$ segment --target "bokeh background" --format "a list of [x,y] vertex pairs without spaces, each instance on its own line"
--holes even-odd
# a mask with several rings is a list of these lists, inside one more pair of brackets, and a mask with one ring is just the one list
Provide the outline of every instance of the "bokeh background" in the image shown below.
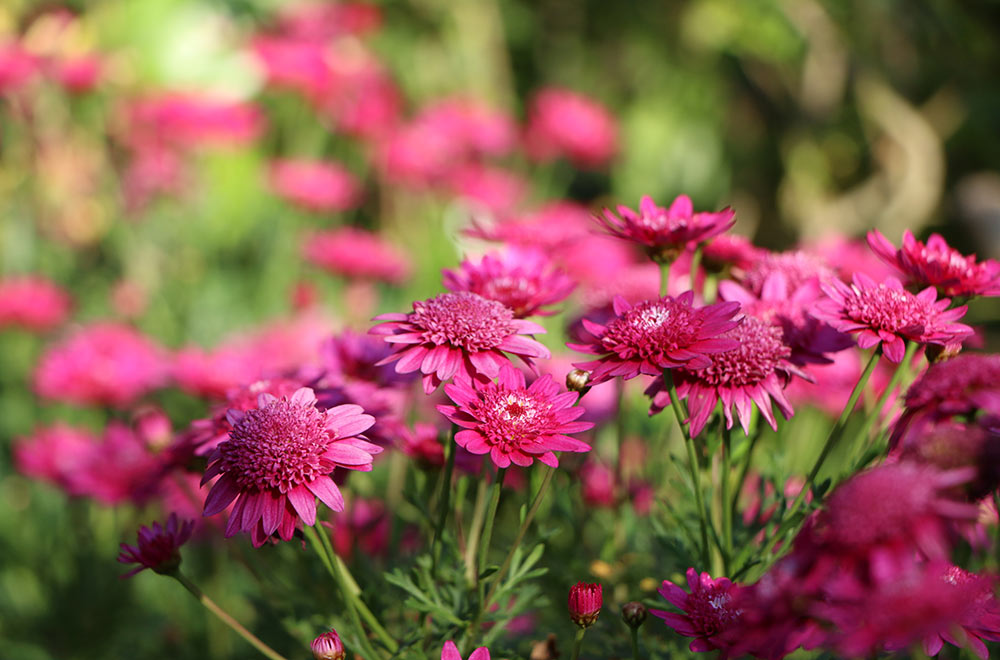
[[[771,249],[820,244],[834,234],[856,239],[875,226],[896,243],[905,228],[922,237],[936,230],[962,251],[1000,258],[1000,4],[938,0],[712,0],[624,2],[565,0],[419,0],[333,5],[295,24],[295,5],[275,0],[100,0],[62,3],[5,0],[0,8],[0,277],[37,273],[65,288],[73,302],[67,323],[41,333],[0,326],[0,658],[20,659],[250,657],[249,648],[205,617],[180,589],[148,576],[120,582],[116,546],[156,515],[156,507],[99,506],[20,476],[13,467],[12,443],[41,425],[61,421],[101,430],[110,418],[134,423],[136,411],[116,412],[44,399],[33,388],[33,370],[45,348],[90,322],[111,319],[135,326],[166,350],[204,355],[235,342],[291,360],[335,326],[365,329],[371,316],[438,293],[440,272],[478,245],[461,232],[468,224],[525,215],[553,200],[571,200],[593,211],[614,203],[635,206],[646,193],[664,204],[680,193],[690,195],[699,209],[735,208],[738,232]],[[519,143],[538,91],[553,87],[575,91],[606,110],[614,122],[613,155],[591,164],[570,158],[541,161],[519,146],[488,158],[490,177],[477,170],[442,184],[393,170],[378,154],[418,121],[422,111],[448,97],[474,98],[512,123]],[[213,553],[193,551],[188,558],[210,592],[263,636],[288,649],[314,633],[304,623],[323,594],[303,587],[300,603],[269,597],[268,567],[245,546],[223,563]],[[340,227],[371,229],[404,255],[410,272],[390,283],[356,283],[303,258],[303,246],[315,232]],[[274,183],[273,162],[281,157],[335,160],[355,177],[357,190],[338,209],[315,212],[291,201]],[[319,97],[302,92],[308,81],[276,81],[273,65],[282,39],[318,46],[332,83]],[[205,402],[185,387],[167,387],[148,398],[176,423],[204,415]],[[309,78],[310,56],[283,51],[288,69]],[[986,300],[972,310],[972,321],[990,326],[998,310]],[[163,107],[172,98],[211,100],[214,110]],[[437,148],[433,137],[410,146],[418,165]],[[197,367],[223,369],[205,358]]]

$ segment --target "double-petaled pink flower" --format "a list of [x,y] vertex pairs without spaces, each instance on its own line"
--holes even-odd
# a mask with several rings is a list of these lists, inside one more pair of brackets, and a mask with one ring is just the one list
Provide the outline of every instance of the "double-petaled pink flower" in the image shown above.
[[535,315],[548,315],[556,312],[542,308],[560,302],[570,295],[576,283],[564,272],[554,266],[552,262],[544,253],[534,250],[515,249],[502,253],[487,254],[477,263],[465,259],[457,270],[443,270],[443,283],[449,291],[468,291],[502,303],[513,310],[515,317],[520,318]]
[[533,358],[547,358],[551,356],[547,348],[525,334],[544,333],[545,329],[533,322],[514,318],[513,310],[500,303],[469,292],[444,293],[428,300],[413,303],[413,312],[384,314],[375,318],[386,322],[372,328],[369,332],[384,337],[386,341],[396,346],[395,352],[379,363],[396,362],[396,372],[401,373],[422,372],[425,393],[433,392],[443,382],[457,375],[469,381],[497,378],[502,366],[510,362],[504,352],[518,356],[530,366]]
[[680,635],[693,638],[689,645],[690,651],[701,652],[719,650],[721,658],[728,658],[735,641],[734,633],[738,627],[742,613],[736,602],[740,587],[725,577],[714,579],[707,573],[700,574],[693,568],[688,568],[686,575],[690,592],[685,592],[682,588],[665,579],[658,592],[665,599],[684,613],[680,614],[670,611],[653,609],[649,612],[659,618]]
[[735,222],[734,211],[728,208],[718,212],[694,212],[691,199],[684,194],[676,198],[668,208],[660,207],[648,195],[641,198],[638,212],[622,205],[617,207],[618,215],[605,208],[603,218],[598,218],[611,234],[642,245],[654,260],[662,262],[671,262],[692,243],[701,243],[727,231]]
[[897,249],[890,240],[877,230],[871,230],[867,236],[868,244],[879,257],[906,275],[909,284],[935,287],[942,295],[951,297],[1000,296],[1000,262],[990,259],[978,263],[975,255],[966,256],[950,246],[940,234],[932,234],[925,244],[917,240],[909,230],[904,231],[901,247]]

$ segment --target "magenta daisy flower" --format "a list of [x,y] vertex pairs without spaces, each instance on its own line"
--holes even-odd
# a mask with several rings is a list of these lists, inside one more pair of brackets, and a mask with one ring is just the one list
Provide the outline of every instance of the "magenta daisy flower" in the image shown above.
[[975,255],[966,256],[948,245],[942,236],[936,233],[931,235],[925,244],[917,240],[909,230],[904,231],[901,249],[897,249],[890,240],[877,230],[871,230],[867,236],[868,244],[875,253],[887,263],[895,267],[907,276],[909,284],[935,287],[942,295],[951,297],[1000,296],[1000,262],[991,259],[977,263]]
[[[736,344],[733,350],[709,355],[710,365],[696,370],[681,368],[673,372],[678,396],[687,400],[691,436],[698,436],[721,400],[728,429],[733,425],[732,411],[734,407],[744,432],[748,434],[753,403],[774,430],[777,426],[771,403],[775,402],[786,420],[794,413],[782,390],[793,374],[808,378],[806,374],[787,361],[792,351],[782,340],[781,329],[755,317],[745,317],[740,325],[725,333],[722,337]],[[662,377],[658,377],[645,392],[654,399],[650,410],[657,411],[669,404]]]
[[694,568],[689,568],[686,573],[690,594],[670,581],[664,580],[658,592],[667,601],[681,610],[684,614],[651,608],[650,613],[660,618],[680,635],[694,638],[689,647],[691,651],[700,652],[720,650],[720,658],[727,658],[735,640],[731,639],[733,631],[738,627],[743,612],[735,604],[740,587],[727,578],[712,579],[708,573],[698,574]]
[[[462,660],[461,655],[457,647],[453,641],[447,641],[442,649],[441,660]],[[467,660],[490,660],[490,651],[485,647],[478,647],[468,656]]]
[[177,569],[181,561],[179,549],[191,536],[194,526],[194,520],[179,521],[176,513],[171,513],[165,526],[161,526],[158,522],[154,522],[151,528],[141,526],[137,536],[137,545],[134,546],[122,543],[118,561],[122,563],[136,563],[140,565],[121,577],[129,577],[147,568],[161,574],[169,573]]
[[439,405],[437,409],[462,430],[455,434],[455,442],[473,454],[488,454],[498,467],[505,468],[511,465],[530,466],[535,458],[552,467],[559,466],[554,451],[586,452],[592,449],[588,444],[567,436],[593,428],[593,423],[576,421],[586,410],[574,405],[579,395],[574,392],[562,392],[550,375],[541,376],[527,388],[524,374],[508,363],[500,369],[497,382],[471,382],[460,380],[445,386],[445,392],[458,406]]
[[534,315],[548,315],[556,313],[552,310],[543,310],[542,307],[557,304],[569,296],[576,284],[564,271],[555,267],[549,258],[539,250],[515,250],[504,253],[493,253],[485,255],[478,264],[465,259],[457,271],[443,270],[443,284],[450,292],[468,291],[499,302],[512,309],[516,318],[523,318]]
[[969,326],[954,321],[965,315],[966,306],[948,309],[950,300],[946,298],[938,300],[934,287],[928,287],[916,295],[906,291],[898,279],[888,278],[882,283],[877,283],[866,275],[857,272],[850,286],[838,280],[831,279],[821,285],[829,300],[819,302],[814,308],[814,314],[841,332],[858,334],[857,340],[859,347],[866,349],[881,345],[883,354],[894,363],[902,362],[905,350],[905,341],[909,340],[924,344],[950,345],[959,344],[974,333]]
[[627,380],[642,374],[657,376],[665,369],[683,366],[698,369],[711,364],[710,355],[736,348],[736,342],[720,336],[737,326],[739,321],[733,319],[739,309],[739,304],[734,302],[719,303],[699,308],[692,307],[693,293],[689,291],[675,298],[667,296],[641,302],[633,306],[620,296],[613,299],[614,318],[604,326],[584,318],[581,322],[584,328],[594,339],[587,344],[566,344],[573,350],[601,356],[598,360],[573,365],[591,372],[591,383],[595,384],[620,376]]
[[598,218],[611,234],[643,245],[655,261],[671,261],[691,243],[700,243],[723,233],[735,224],[735,212],[728,208],[718,212],[694,212],[691,199],[683,194],[676,198],[668,208],[658,207],[649,195],[642,197],[638,212],[624,206],[617,206],[618,215],[605,208],[604,218]]
[[530,366],[533,358],[548,358],[552,355],[543,345],[525,334],[544,333],[545,329],[533,322],[515,318],[512,310],[501,303],[470,292],[441,294],[429,300],[413,303],[413,312],[409,314],[393,313],[380,315],[375,319],[387,321],[370,329],[371,334],[384,336],[386,342],[396,345],[396,351],[378,364],[384,364],[395,361],[397,373],[422,372],[424,391],[429,394],[445,381],[459,374],[469,380],[486,380],[498,377],[502,365],[510,363],[504,352],[517,356]]
[[209,464],[202,483],[221,475],[206,497],[204,516],[216,515],[235,501],[226,530],[227,538],[240,530],[250,532],[255,547],[262,545],[276,530],[283,540],[291,540],[298,518],[311,527],[316,521],[316,497],[335,511],[343,511],[344,500],[331,475],[336,467],[370,472],[374,454],[381,453],[381,448],[366,441],[359,434],[372,426],[375,420],[358,405],[342,405],[326,410],[315,408],[316,398],[311,388],[301,388],[289,397],[278,398],[266,393],[260,394],[256,408],[246,411],[231,409],[228,418],[233,427],[227,440],[219,445],[209,458]]

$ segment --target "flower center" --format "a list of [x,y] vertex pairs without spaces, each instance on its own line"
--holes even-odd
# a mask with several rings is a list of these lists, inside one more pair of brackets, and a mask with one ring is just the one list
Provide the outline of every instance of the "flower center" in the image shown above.
[[687,614],[704,636],[708,637],[724,631],[742,614],[742,610],[732,607],[732,598],[728,590],[717,586],[713,586],[694,592],[688,596],[688,607]]
[[852,286],[855,295],[845,301],[845,311],[851,319],[874,329],[895,332],[908,328],[927,326],[932,310],[912,294],[904,290],[891,288],[882,283],[876,288],[860,290]]
[[622,316],[611,321],[601,339],[602,344],[608,349],[627,359],[635,357],[647,358],[672,351],[688,346],[697,339],[697,331],[702,323],[696,319],[691,308],[668,299],[642,302],[629,310]]
[[297,405],[285,399],[279,399],[268,404],[264,407],[247,411],[243,419],[234,426],[227,441],[219,446],[224,472],[232,474],[242,489],[252,491],[272,489],[284,493],[303,483],[330,472],[331,465],[321,458],[332,438],[325,425],[325,415],[313,406]]
[[504,390],[496,388],[484,392],[482,402],[478,404],[477,413],[483,421],[483,431],[492,445],[499,446],[504,450],[520,448],[526,443],[536,442],[539,435],[552,426],[551,403],[536,398],[526,390]]
[[503,304],[469,292],[444,293],[430,300],[414,303],[414,314],[410,322],[423,330],[424,340],[439,345],[448,344],[474,352],[496,348],[505,338],[516,332],[512,324],[513,312]]
[[721,336],[739,341],[738,347],[729,351],[709,356],[712,364],[705,368],[690,373],[712,386],[723,386],[738,387],[758,384],[773,373],[783,360],[790,356],[792,350],[782,342],[782,329],[756,317],[746,316],[740,325]]

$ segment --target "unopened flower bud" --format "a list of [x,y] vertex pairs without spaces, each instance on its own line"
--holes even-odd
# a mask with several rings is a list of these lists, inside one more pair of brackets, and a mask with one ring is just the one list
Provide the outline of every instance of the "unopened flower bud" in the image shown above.
[[566,383],[567,389],[571,391],[582,392],[588,388],[589,376],[589,372],[581,369],[574,369],[573,371],[569,372],[566,378]]
[[344,648],[339,636],[335,630],[331,630],[316,637],[311,644],[311,649],[315,660],[344,660],[346,656]]
[[629,627],[634,628],[641,626],[648,616],[648,610],[646,606],[638,602],[633,601],[624,604],[622,607],[622,618]]
[[602,585],[579,582],[570,589],[568,603],[571,620],[582,628],[587,628],[596,622],[603,603]]

